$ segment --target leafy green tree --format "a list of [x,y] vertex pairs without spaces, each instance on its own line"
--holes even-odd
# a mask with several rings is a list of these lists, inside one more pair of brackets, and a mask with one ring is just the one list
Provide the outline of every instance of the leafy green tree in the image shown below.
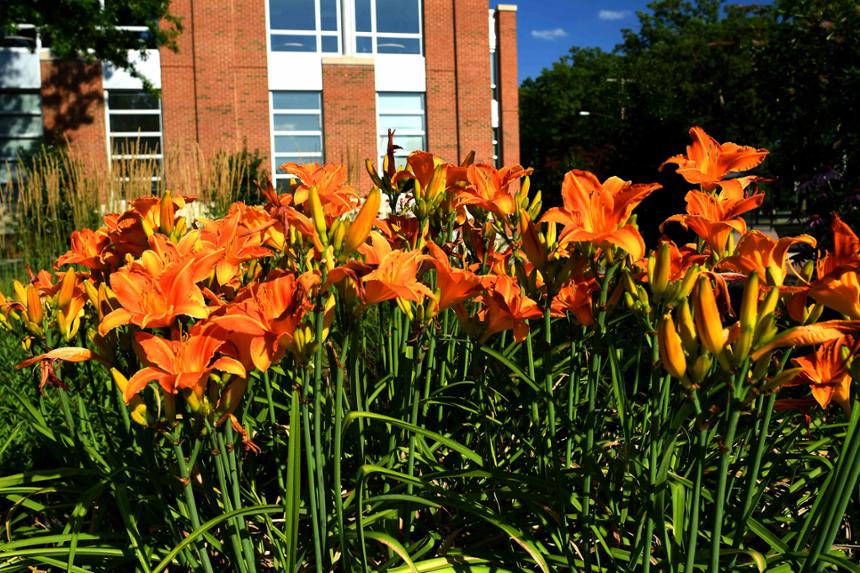
[[[17,34],[22,24],[35,26],[42,40],[42,44],[50,48],[53,55],[60,59],[82,59],[86,61],[102,60],[141,77],[130,56],[135,52],[143,54],[145,50],[162,46],[175,48],[175,40],[182,28],[181,20],[169,13],[169,0],[28,0],[3,0],[0,4],[0,36]],[[145,27],[145,31],[134,31],[121,28],[129,25]]]

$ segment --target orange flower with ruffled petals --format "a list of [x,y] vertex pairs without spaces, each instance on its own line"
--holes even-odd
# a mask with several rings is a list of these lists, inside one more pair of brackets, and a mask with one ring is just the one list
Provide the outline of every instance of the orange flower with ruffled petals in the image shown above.
[[432,291],[425,285],[418,281],[417,276],[422,264],[428,257],[417,250],[405,251],[399,250],[392,250],[388,243],[378,235],[374,233],[371,248],[363,251],[373,251],[372,259],[379,262],[377,268],[363,277],[365,300],[366,304],[375,304],[386,300],[397,299],[404,301],[419,302],[428,296],[433,296]]
[[293,202],[297,205],[303,205],[308,201],[310,188],[316,187],[325,217],[336,218],[341,216],[355,208],[358,202],[358,194],[347,182],[347,171],[345,165],[335,164],[328,164],[321,166],[315,163],[300,165],[293,163],[286,163],[279,168],[297,177],[300,182],[294,193]]
[[490,289],[485,293],[483,300],[486,306],[478,314],[479,320],[483,323],[485,328],[481,341],[485,341],[494,334],[506,330],[513,330],[514,338],[517,342],[523,341],[529,333],[528,319],[543,316],[538,303],[520,292],[519,286],[513,278],[505,275],[499,275]]
[[437,286],[438,295],[437,302],[439,312],[458,305],[478,295],[482,289],[480,277],[468,269],[462,269],[451,266],[448,255],[434,243],[428,243],[428,249],[432,257],[430,260],[436,268]]
[[468,205],[473,205],[494,213],[498,218],[504,218],[512,215],[517,212],[516,194],[518,190],[517,184],[522,177],[528,176],[532,172],[531,168],[526,169],[519,165],[497,169],[487,164],[475,164],[469,166],[466,170],[468,185],[456,192],[454,200],[454,207],[458,208]]
[[641,259],[645,253],[644,241],[637,229],[627,222],[634,208],[653,191],[660,188],[659,184],[634,184],[612,176],[602,183],[589,171],[573,170],[565,175],[562,187],[563,208],[550,208],[540,220],[561,223],[564,227],[557,240],[560,246],[572,242],[588,242],[604,248],[609,244],[623,249],[635,260]]
[[833,251],[821,256],[817,263],[818,278],[823,278],[832,273],[840,271],[860,268],[860,240],[854,232],[838,215],[834,213],[832,222],[833,242]]
[[853,271],[849,271],[837,276],[829,275],[816,283],[809,289],[809,295],[819,303],[840,313],[853,320],[860,320],[860,273]]
[[806,244],[815,248],[816,243],[815,239],[808,235],[801,235],[797,237],[784,237],[776,240],[756,230],[744,234],[738,244],[734,255],[724,259],[723,264],[729,268],[745,274],[756,272],[761,278],[769,277],[777,287],[782,285],[787,274],[786,267],[786,259],[789,249],[795,244]]
[[246,377],[246,371],[242,364],[234,358],[227,356],[222,356],[215,359],[216,354],[226,342],[225,334],[211,324],[198,323],[185,336],[178,339],[166,340],[148,332],[137,332],[135,338],[138,353],[145,366],[131,377],[123,390],[123,396],[127,404],[151,381],[156,381],[166,393],[174,394],[183,389],[191,389],[199,397],[205,389],[210,374],[215,370],[242,377]]
[[579,323],[588,326],[592,325],[594,321],[593,317],[592,298],[592,293],[600,287],[594,278],[582,281],[572,280],[563,285],[553,300],[551,308],[553,316],[564,316],[566,312],[570,312]]
[[851,347],[851,338],[845,337],[820,345],[813,354],[792,359],[793,364],[802,369],[793,381],[792,385],[809,384],[813,396],[822,408],[826,408],[832,400],[847,410],[849,406],[851,376],[847,370],[845,361],[842,357],[840,348],[844,346]]
[[717,184],[742,190],[744,184],[737,179],[722,181],[729,173],[746,171],[754,168],[760,164],[768,154],[767,150],[738,145],[730,142],[720,144],[700,127],[694,127],[689,131],[693,141],[688,147],[686,155],[680,154],[669,158],[659,168],[671,163],[678,166],[677,173],[683,176],[687,182],[701,185],[705,188],[712,188]]

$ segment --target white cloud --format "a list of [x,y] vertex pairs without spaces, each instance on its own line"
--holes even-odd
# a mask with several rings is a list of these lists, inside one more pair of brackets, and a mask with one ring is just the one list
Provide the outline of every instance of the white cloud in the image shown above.
[[553,28],[555,29],[535,30],[531,30],[531,36],[536,39],[544,40],[553,41],[560,38],[566,37],[568,34],[564,29],[560,28]]
[[629,10],[613,10],[603,9],[598,12],[598,18],[601,20],[620,20],[626,18],[632,14]]

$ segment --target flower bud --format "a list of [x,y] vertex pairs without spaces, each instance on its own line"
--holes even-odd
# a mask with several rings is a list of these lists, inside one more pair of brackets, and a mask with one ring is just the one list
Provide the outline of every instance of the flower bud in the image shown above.
[[76,274],[73,269],[69,268],[64,274],[58,294],[57,305],[61,308],[67,307],[71,301],[76,283]]
[[315,186],[310,188],[309,193],[309,204],[311,211],[311,217],[317,234],[321,241],[326,242],[327,240],[327,228],[324,213],[317,188]]
[[366,240],[371,230],[374,221],[378,213],[381,200],[381,192],[377,186],[368,195],[355,220],[351,223],[344,239],[343,249],[344,255],[348,255]]
[[668,284],[671,267],[671,253],[669,243],[665,242],[660,245],[655,258],[655,264],[653,274],[652,290],[658,297],[658,299],[662,298],[662,295],[666,290]]
[[740,329],[740,334],[737,341],[734,346],[736,360],[741,361],[746,358],[751,348],[754,334],[757,323],[758,302],[759,292],[759,278],[757,273],[753,272],[749,277],[744,293],[741,305],[739,321]]
[[687,367],[686,360],[681,341],[671,317],[668,313],[663,316],[658,327],[658,337],[660,358],[663,365],[668,373],[679,380],[685,376]]
[[692,355],[696,354],[698,349],[698,345],[695,327],[689,306],[685,300],[679,307],[679,330],[681,339],[687,354]]
[[696,331],[703,347],[714,355],[719,354],[725,347],[727,340],[727,334],[722,325],[721,318],[710,281],[706,276],[701,276],[697,284],[697,288],[693,299],[695,312],[695,321]]
[[702,353],[694,362],[692,367],[689,372],[689,375],[693,383],[698,385],[705,379],[711,367],[712,359],[710,355],[706,353]]

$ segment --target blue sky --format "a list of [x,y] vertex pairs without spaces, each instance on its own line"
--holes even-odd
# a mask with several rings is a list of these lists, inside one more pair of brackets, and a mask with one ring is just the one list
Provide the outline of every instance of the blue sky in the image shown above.
[[549,66],[567,52],[571,46],[596,47],[610,50],[622,39],[621,28],[638,29],[638,21],[634,12],[645,9],[647,0],[513,0],[492,3],[515,3],[518,7],[517,17],[518,37],[519,80],[539,75],[542,69]]
[[[625,28],[638,30],[637,10],[647,10],[647,0],[495,0],[490,5],[514,3],[517,7],[519,76],[520,82],[527,77],[536,77],[541,71],[566,54],[571,46],[596,47],[609,51],[622,40],[621,30]],[[729,0],[729,3],[752,3],[748,1]],[[769,0],[758,0],[758,3],[768,3]]]

